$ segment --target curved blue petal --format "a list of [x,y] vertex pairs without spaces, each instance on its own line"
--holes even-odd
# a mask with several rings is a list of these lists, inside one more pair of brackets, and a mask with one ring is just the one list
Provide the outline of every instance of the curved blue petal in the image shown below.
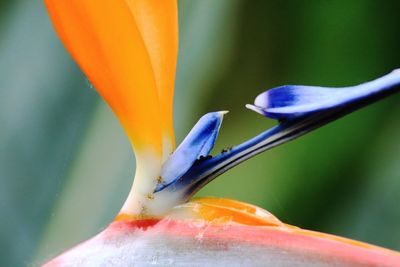
[[280,120],[289,120],[314,114],[319,112],[328,111],[339,108],[343,109],[356,107],[361,104],[367,104],[375,101],[391,93],[399,91],[399,84],[400,70],[395,70],[387,75],[370,82],[351,87],[335,88],[308,86],[287,85],[274,88],[259,95],[255,100],[254,105],[247,105],[247,107],[269,118]]
[[226,111],[222,111],[216,112],[209,113],[201,117],[200,119],[174,152],[162,166],[160,181],[155,191],[156,193],[166,187],[181,177],[194,163],[194,162],[202,157],[208,156],[214,145],[222,123],[223,115],[227,113]]

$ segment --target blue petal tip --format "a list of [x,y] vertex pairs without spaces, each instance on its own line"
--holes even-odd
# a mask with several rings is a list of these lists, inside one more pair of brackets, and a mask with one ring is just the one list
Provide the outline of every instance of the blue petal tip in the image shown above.
[[262,115],[273,119],[282,120],[288,120],[338,108],[351,110],[360,106],[360,102],[364,105],[375,101],[391,93],[399,91],[400,79],[400,70],[398,69],[386,75],[373,81],[351,87],[335,88],[311,86],[287,85],[274,88],[259,95],[255,100],[254,105],[247,105],[248,108]]

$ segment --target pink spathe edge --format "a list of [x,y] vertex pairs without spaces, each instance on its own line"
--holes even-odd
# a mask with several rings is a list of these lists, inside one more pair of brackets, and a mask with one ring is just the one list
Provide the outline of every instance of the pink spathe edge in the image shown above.
[[124,221],[115,222],[98,235],[62,254],[43,266],[87,266],[108,263],[110,264],[105,266],[115,266],[122,262],[127,263],[133,263],[150,264],[155,258],[163,265],[169,263],[184,265],[188,257],[194,264],[206,261],[211,265],[224,263],[225,257],[230,261],[234,260],[233,265],[250,263],[256,265],[265,263],[289,266],[297,261],[308,265],[327,266],[333,265],[344,266],[400,266],[400,254],[390,250],[343,238],[311,231],[283,226],[250,226],[233,224],[223,225],[197,220],[140,220],[128,222]]

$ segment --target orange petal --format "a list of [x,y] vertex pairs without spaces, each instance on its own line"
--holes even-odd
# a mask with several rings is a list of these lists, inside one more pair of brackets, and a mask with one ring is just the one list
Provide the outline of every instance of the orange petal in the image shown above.
[[284,224],[271,213],[256,206],[234,200],[222,198],[204,197],[202,198],[195,199],[181,206],[177,207],[178,209],[189,208],[192,214],[196,217],[200,218],[212,223],[222,224],[231,223],[259,226],[283,226]]
[[[108,102],[127,132],[130,139],[136,150],[144,148],[150,148],[161,155],[162,149],[162,136],[161,111],[156,79],[154,75],[153,65],[146,46],[148,42],[144,42],[134,14],[132,12],[132,5],[123,0],[45,0],[46,4],[55,27],[63,42],[103,98]],[[151,10],[147,10],[149,14],[153,14]]]
[[126,0],[136,18],[137,23],[150,57],[154,72],[157,87],[160,101],[162,126],[164,135],[167,139],[168,144],[164,144],[165,148],[164,153],[167,157],[171,153],[174,145],[173,116],[173,100],[174,84],[176,68],[178,48],[178,27],[177,4],[176,0]]

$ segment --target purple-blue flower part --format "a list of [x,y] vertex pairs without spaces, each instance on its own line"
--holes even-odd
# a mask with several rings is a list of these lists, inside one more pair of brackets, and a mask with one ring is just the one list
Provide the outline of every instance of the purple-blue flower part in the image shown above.
[[214,146],[216,140],[222,123],[223,116],[228,112],[224,111],[214,112],[208,113],[201,117],[200,119],[185,138],[182,142],[164,164],[163,164],[161,172],[161,181],[157,186],[155,192],[159,191],[166,187],[180,178],[188,171],[195,161],[207,157]]
[[[184,168],[185,173],[179,178],[163,188],[167,191],[173,191],[184,199],[188,199],[205,185],[221,174],[253,156],[301,136],[326,124],[389,95],[400,91],[400,70],[396,70],[386,75],[370,82],[355,86],[340,88],[333,88],[309,86],[283,86],[272,89],[259,95],[255,101],[255,105],[247,105],[247,107],[270,118],[278,120],[279,124],[240,144],[209,159],[190,161],[189,169]],[[189,151],[191,146],[185,146]],[[182,166],[182,162],[175,166]],[[210,142],[209,151],[212,146]],[[197,149],[192,152],[196,154]],[[181,157],[182,161],[186,159]]]
[[327,112],[339,109],[349,109],[349,111],[364,105],[371,103],[399,90],[400,69],[395,71],[375,80],[355,86],[338,88],[290,85],[282,86],[269,90],[259,95],[255,100],[254,105],[247,105],[247,107],[267,117],[278,120],[283,121],[291,120],[323,112]]

